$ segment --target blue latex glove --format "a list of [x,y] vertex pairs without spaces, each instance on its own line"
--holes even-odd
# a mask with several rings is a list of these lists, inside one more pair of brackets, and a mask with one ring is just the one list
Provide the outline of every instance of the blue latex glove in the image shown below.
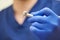
[[[41,40],[48,40],[46,39],[50,36],[48,35],[51,35],[52,32],[55,31],[56,27],[57,29],[58,23],[58,16],[50,9],[46,7],[47,8],[44,8],[41,10],[40,11],[31,13],[33,15],[35,15],[27,20],[31,23],[32,23],[31,28],[30,26],[30,30],[36,34],[40,39]],[[44,15],[45,15],[45,16],[44,17]]]

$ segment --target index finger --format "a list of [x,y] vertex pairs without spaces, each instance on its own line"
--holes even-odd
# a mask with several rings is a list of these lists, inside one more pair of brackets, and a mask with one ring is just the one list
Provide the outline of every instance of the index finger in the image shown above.
[[28,22],[32,23],[36,22],[41,23],[46,23],[47,21],[46,22],[47,17],[39,16],[34,16],[30,18],[28,18]]

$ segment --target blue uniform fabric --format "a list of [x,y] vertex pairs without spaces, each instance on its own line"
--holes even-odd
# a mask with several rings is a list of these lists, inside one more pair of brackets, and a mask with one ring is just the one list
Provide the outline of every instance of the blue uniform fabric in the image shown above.
[[60,11],[59,13],[60,9],[60,1],[56,0],[38,0],[38,1],[34,7],[33,7],[31,11],[38,11],[43,8],[46,7],[50,8],[51,10],[52,8],[52,12],[53,11],[58,15],[60,15]]
[[[13,15],[14,12],[12,6],[9,7],[5,9],[0,12],[0,40],[40,40],[39,37],[38,37],[33,33],[29,30],[29,27],[23,26],[18,24],[14,18],[14,13]],[[54,0],[38,0],[38,1],[34,7],[30,10],[30,14],[32,12],[40,11],[39,10],[45,7],[47,7],[51,9],[58,15],[60,15],[59,11],[60,13],[60,7],[59,9],[60,5],[60,1]],[[60,32],[58,28],[56,28],[56,30],[51,34],[53,35],[49,35],[50,37],[49,36],[47,40],[60,40]],[[24,23],[25,25],[26,20]]]
[[[13,16],[14,12],[12,6],[10,6],[10,7],[0,12],[0,40],[40,40],[37,36],[30,31],[29,27],[26,26],[29,25],[28,23],[25,27],[26,21],[25,21],[23,25],[19,25],[14,18],[14,14]],[[27,20],[27,19],[26,18],[26,20]]]

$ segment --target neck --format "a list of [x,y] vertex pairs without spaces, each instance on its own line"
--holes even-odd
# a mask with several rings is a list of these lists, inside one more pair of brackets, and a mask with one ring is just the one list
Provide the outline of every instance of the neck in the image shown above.
[[25,19],[27,17],[23,15],[23,11],[28,11],[29,12],[35,4],[37,1],[38,0],[24,0],[26,1],[22,0],[24,1],[20,0],[15,0],[13,4],[13,8],[15,13],[14,13],[16,21],[20,24],[24,24],[23,23]]
[[24,1],[20,0],[15,0],[13,6],[15,13],[20,14],[24,13],[22,12],[24,11],[28,11],[29,12],[34,5],[37,1],[38,0],[24,0],[26,1],[22,0]]

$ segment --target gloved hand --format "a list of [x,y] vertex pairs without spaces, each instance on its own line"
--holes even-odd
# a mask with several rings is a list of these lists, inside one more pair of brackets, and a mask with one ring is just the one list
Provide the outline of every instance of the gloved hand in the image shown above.
[[31,25],[30,30],[36,34],[40,39],[41,40],[48,40],[46,39],[50,36],[48,35],[52,35],[50,34],[57,28],[58,24],[58,16],[50,9],[46,7],[47,8],[43,8],[42,10],[36,12],[30,13],[35,16],[29,18],[28,21],[33,24]]

